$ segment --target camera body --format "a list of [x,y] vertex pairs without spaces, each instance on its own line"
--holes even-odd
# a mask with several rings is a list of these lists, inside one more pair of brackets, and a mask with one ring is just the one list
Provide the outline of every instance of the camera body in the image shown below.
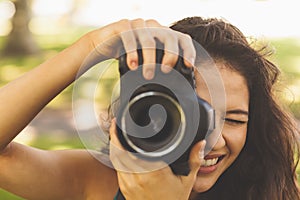
[[155,75],[152,80],[145,80],[142,75],[142,71],[143,57],[141,48],[138,49],[138,54],[139,66],[137,70],[130,70],[126,61],[126,53],[121,54],[119,58],[120,86],[120,106],[117,112],[117,135],[120,142],[124,148],[139,157],[151,161],[165,161],[170,167],[175,175],[188,175],[190,170],[188,162],[191,149],[193,145],[203,139],[215,129],[215,115],[214,110],[209,103],[197,96],[195,89],[195,81],[193,68],[184,66],[183,58],[180,55],[176,64],[171,72],[167,73],[163,73],[160,66],[164,53],[163,43],[156,41],[156,58]]

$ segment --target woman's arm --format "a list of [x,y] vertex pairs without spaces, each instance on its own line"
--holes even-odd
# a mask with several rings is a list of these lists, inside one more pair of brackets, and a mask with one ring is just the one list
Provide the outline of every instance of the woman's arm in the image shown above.
[[191,38],[184,34],[174,31],[162,26],[154,20],[145,21],[140,19],[130,21],[128,20],[123,20],[111,24],[91,32],[84,36],[75,43],[51,59],[0,89],[0,151],[4,149],[12,140],[37,114],[43,107],[65,88],[69,85],[82,73],[90,66],[84,68],[84,70],[80,69],[83,63],[87,61],[86,58],[89,58],[89,63],[93,64],[109,58],[118,58],[118,51],[122,44],[127,52],[127,61],[130,68],[133,69],[137,68],[138,58],[136,49],[139,42],[143,49],[143,74],[147,79],[151,79],[154,73],[155,53],[155,38],[164,43],[165,47],[165,52],[161,66],[172,66],[176,63],[180,46],[184,51],[185,64],[191,67],[195,59],[195,50],[193,47]]
[[0,89],[0,151],[5,149],[5,148],[13,139],[40,111],[43,107],[65,88],[74,81],[78,70],[84,59],[90,51],[85,36],[73,45],[63,51],[56,56],[37,67],[16,80],[13,81]]
[[[0,187],[10,192],[24,197],[27,199],[85,199],[85,190],[89,190],[96,184],[100,185],[106,180],[105,177],[109,177],[112,180],[110,186],[116,185],[112,170],[98,162],[86,151],[76,151],[72,150],[64,151],[45,151],[18,144],[12,141],[27,124],[58,94],[69,85],[83,72],[80,68],[87,58],[94,50],[96,42],[108,39],[101,36],[103,29],[99,29],[85,35],[72,45],[34,69],[0,89]],[[107,187],[98,188],[98,193],[103,190],[101,199],[110,194]],[[105,59],[98,51],[97,62]],[[111,27],[106,33],[108,38],[109,31],[114,31]],[[98,38],[93,38],[95,34]],[[110,54],[105,56],[109,58]]]
[[[154,73],[155,53],[155,38],[165,44],[165,54],[162,62],[163,66],[173,66],[177,60],[179,46],[183,49],[186,65],[191,66],[196,57],[190,37],[162,26],[154,20],[145,21],[140,19],[130,21],[122,20],[91,32],[85,35],[72,45],[54,57],[12,82],[0,89],[0,187],[30,199],[81,199],[85,199],[87,192],[96,185],[106,184],[106,177],[112,178],[113,182],[99,191],[106,191],[100,199],[109,199],[112,194],[116,192],[116,176],[113,171],[89,158],[88,153],[81,153],[77,155],[74,151],[67,153],[60,151],[51,152],[39,150],[11,142],[26,125],[58,94],[75,80],[81,74],[90,68],[89,64],[84,70],[80,69],[88,56],[91,64],[110,58],[117,58],[120,45],[124,45],[127,55],[127,59],[130,69],[136,69],[138,61],[136,48],[138,43],[143,47],[143,74],[146,79],[151,79]],[[99,176],[90,176],[91,172]]]
[[118,187],[117,179],[114,170],[101,163],[96,159],[86,150],[68,150],[46,151],[33,148],[12,142],[3,154],[0,155],[0,187],[10,192],[29,200],[52,200],[56,199],[69,200],[97,199],[108,200],[112,200],[117,191]]

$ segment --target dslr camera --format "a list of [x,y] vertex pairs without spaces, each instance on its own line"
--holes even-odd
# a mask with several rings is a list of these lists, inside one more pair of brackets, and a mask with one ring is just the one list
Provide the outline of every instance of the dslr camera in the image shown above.
[[155,74],[153,80],[145,80],[142,74],[142,68],[143,62],[142,49],[138,47],[138,55],[139,67],[135,70],[130,70],[126,61],[126,54],[124,48],[121,52],[119,59],[120,87],[120,105],[116,114],[117,122],[117,135],[120,142],[124,148],[139,157],[151,161],[165,161],[176,175],[188,175],[190,168],[188,163],[190,151],[193,145],[203,139],[215,129],[215,114],[214,110],[210,104],[198,96],[195,91],[195,81],[193,68],[189,68],[184,65],[183,58],[179,56],[176,64],[171,72],[167,73],[163,73],[160,66],[164,53],[164,45],[156,40],[156,53]]

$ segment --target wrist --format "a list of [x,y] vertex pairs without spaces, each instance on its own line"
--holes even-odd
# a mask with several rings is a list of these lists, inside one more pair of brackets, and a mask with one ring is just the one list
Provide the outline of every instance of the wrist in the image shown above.
[[[65,60],[64,65],[66,70],[72,73],[73,78],[72,79],[81,75],[96,63],[102,61],[97,57],[95,55],[95,47],[93,42],[90,37],[90,33],[88,33],[81,37],[75,42],[58,55],[58,57],[60,57]],[[61,66],[60,70],[63,67]]]
[[95,47],[90,37],[90,33],[87,33],[78,39],[74,44],[70,46],[70,48],[74,48],[76,52],[77,50],[78,52],[79,54],[80,52],[81,57],[85,59],[86,58],[94,51]]
[[103,31],[103,28],[99,29],[97,29],[90,32],[89,32],[81,37],[74,45],[74,49],[80,51],[80,57],[84,59],[83,61],[85,66],[88,69],[94,65],[95,64],[114,57],[111,53],[111,46],[103,45],[103,42],[106,42],[107,38],[111,37],[108,32],[109,31]]

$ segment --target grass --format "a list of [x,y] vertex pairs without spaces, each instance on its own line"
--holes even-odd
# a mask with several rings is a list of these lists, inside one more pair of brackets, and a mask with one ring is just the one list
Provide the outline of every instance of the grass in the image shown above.
[[[37,36],[36,38],[43,51],[42,55],[34,56],[12,57],[0,57],[0,87],[20,76],[41,63],[66,47],[78,38],[82,33],[88,30],[79,30],[76,32],[71,34],[67,34],[56,36]],[[300,83],[300,54],[299,56],[300,48],[300,39],[296,39],[288,38],[290,39],[271,40],[271,44],[276,48],[276,56],[270,58],[280,65],[285,77],[282,81],[282,86],[290,88],[291,92],[295,94],[288,98],[283,98],[285,103],[292,111],[294,115],[300,119],[300,89],[298,86]],[[59,139],[48,134],[44,133],[31,142],[30,145],[38,148],[45,149],[76,148],[83,148],[83,145],[78,137],[60,137]],[[70,86],[65,90],[54,100],[47,106],[56,109],[61,109],[71,105],[72,93],[73,86]],[[0,200],[21,200],[22,198],[13,195],[0,189]],[[103,84],[104,86],[103,91],[112,86],[108,82]],[[5,38],[0,37],[0,47],[3,46]],[[300,165],[297,171],[300,174]],[[107,81],[114,82],[114,80],[110,79]]]
[[24,198],[19,197],[3,190],[1,188],[0,190],[0,196],[1,200],[24,200]]

